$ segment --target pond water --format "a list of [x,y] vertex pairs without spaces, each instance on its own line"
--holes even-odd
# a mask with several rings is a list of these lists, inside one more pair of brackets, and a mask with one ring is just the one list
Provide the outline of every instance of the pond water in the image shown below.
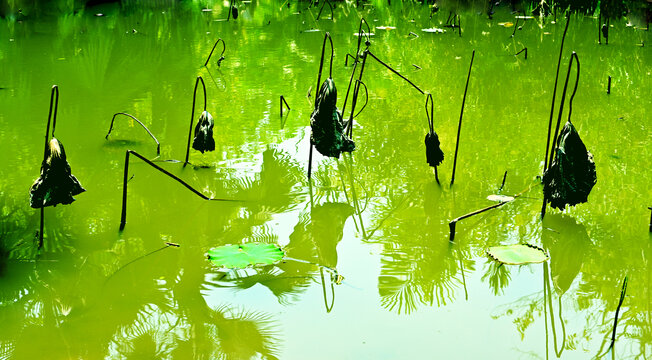
[[[442,26],[448,14],[443,10],[431,17],[427,6],[337,4],[332,21],[329,10],[307,9],[308,3],[261,2],[240,4],[238,19],[226,21],[228,8],[218,2],[205,12],[199,5],[141,8],[107,6],[67,15],[0,20],[0,195],[2,205],[0,267],[0,359],[52,358],[404,359],[427,358],[546,358],[583,359],[595,357],[642,358],[652,357],[652,238],[648,230],[652,203],[651,56],[648,31],[613,21],[608,45],[597,45],[597,19],[572,16],[565,42],[557,98],[559,104],[571,52],[576,50],[581,64],[580,82],[573,104],[573,123],[595,160],[598,180],[586,203],[560,211],[549,208],[541,221],[543,159],[557,62],[565,19],[520,20],[514,31],[515,16],[501,7],[491,20],[472,11],[461,13],[462,35]],[[307,180],[310,126],[324,32],[329,31],[335,48],[332,69],[341,109],[353,66],[346,54],[355,54],[361,16],[372,26],[370,51],[434,98],[434,125],[446,158],[438,169],[439,185],[426,161],[424,139],[428,129],[424,95],[369,56],[363,72],[369,103],[355,119],[353,135],[357,150],[336,160],[313,152],[312,181]],[[37,250],[40,211],[29,207],[29,187],[39,175],[52,84],[60,88],[56,136],[64,145],[72,172],[86,189],[73,204],[44,209],[44,248]],[[216,269],[205,257],[213,246],[265,241],[281,245],[290,259],[274,266],[231,271]],[[196,76],[205,79],[208,111],[215,117],[215,152],[190,152],[190,165],[183,167]],[[539,264],[501,266],[485,254],[490,245],[529,243],[546,249],[551,260]],[[126,227],[120,232],[125,152],[132,149],[209,197],[239,200],[234,202],[206,201],[134,156],[129,157]],[[490,194],[514,195],[526,189],[522,196],[504,206],[458,222],[452,243],[448,223],[454,218],[492,204]],[[454,185],[450,185],[462,99],[472,51],[476,50],[465,103]],[[156,158],[156,144],[131,118],[118,116],[112,134],[105,139],[113,114],[126,111],[141,120],[161,142],[161,156]],[[629,281],[619,317],[613,354],[608,350],[624,277]],[[202,66],[218,37],[226,43],[225,59],[218,65],[220,44],[207,67]],[[198,88],[195,122],[203,105],[202,86]],[[278,114],[281,94],[292,109]],[[421,28],[445,28],[444,34],[421,32]],[[328,46],[322,80],[328,76]],[[528,58],[514,54],[527,46]],[[361,90],[356,112],[365,100]]]

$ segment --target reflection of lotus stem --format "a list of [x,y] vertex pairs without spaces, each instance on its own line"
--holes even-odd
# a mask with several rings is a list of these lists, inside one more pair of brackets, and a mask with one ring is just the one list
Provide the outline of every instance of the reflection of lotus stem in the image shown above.
[[316,18],[316,20],[319,20],[321,14],[325,5],[328,4],[331,12],[331,16],[330,20],[333,20],[334,18],[333,8],[332,5],[329,0],[326,0],[322,5],[318,14]]
[[[562,343],[560,349],[558,349],[557,342],[555,327],[554,313],[552,303],[552,294],[551,287],[549,281],[549,275],[548,264],[547,261],[544,265],[544,311],[546,308],[546,301],[545,297],[547,292],[547,301],[549,308],[550,313],[551,327],[553,335],[554,348],[557,358],[561,357],[565,347],[566,334],[564,322],[562,318],[562,308],[561,295],[558,299],[559,315],[560,323],[562,330]],[[546,340],[547,338],[547,317],[546,313]],[[546,351],[548,351],[547,348],[547,339],[546,342]]]
[[556,74],[553,93],[549,122],[547,137],[546,150],[544,161],[544,173],[547,169],[547,163],[550,145],[550,137],[551,133],[554,110],[556,94],[557,87],[560,67],[562,57],[565,38],[570,21],[570,17],[568,17],[562,38],[561,43]]
[[331,304],[329,307],[327,300],[326,288],[323,270],[324,269],[320,267],[320,273],[322,285],[323,294],[324,298],[324,302],[327,314],[331,312],[334,306],[335,297],[334,286],[333,282],[331,280],[331,285],[332,299]]
[[226,48],[225,42],[220,38],[215,42],[215,43],[204,65],[205,68],[207,66],[212,55],[216,47],[219,42],[222,42],[223,46],[223,50],[222,51],[219,59],[218,60],[218,67],[219,67],[222,60],[224,60],[224,55]]
[[[567,92],[567,89],[572,65],[574,58],[577,65],[577,69],[576,80],[573,91],[569,100],[568,122],[571,122],[572,108],[572,102],[577,90],[579,81],[580,71],[580,64],[576,52],[572,52],[570,60],[561,100],[557,121],[552,144],[552,149],[556,149],[558,140],[557,138],[563,113],[564,103]],[[547,200],[544,192],[543,202],[541,214],[542,220],[545,215]],[[552,165],[556,153],[554,150],[550,152],[550,158],[548,164],[549,169]]]
[[126,150],[123,184],[123,194],[121,214],[120,231],[122,231],[126,224],[127,189],[129,164],[130,154],[132,154],[157,170],[170,177],[183,185],[198,196],[205,200],[222,201],[238,201],[240,200],[217,198],[212,198],[203,194],[176,176],[164,169],[158,166],[143,156],[132,150]]
[[189,134],[187,144],[187,150],[185,158],[184,167],[188,162],[189,156],[189,152],[191,141],[193,130],[193,125],[194,115],[196,100],[196,93],[199,82],[201,81],[204,97],[204,111],[206,111],[207,102],[206,97],[206,88],[202,77],[198,75],[195,85],[193,95],[192,107]]
[[[50,125],[52,121],[52,135],[54,138],[54,134],[56,125],[56,119],[58,107],[59,92],[57,84],[52,86],[49,111],[45,137],[44,154],[43,162],[45,162],[47,156],[47,152],[49,140],[49,135]],[[40,212],[40,223],[39,240],[39,244],[38,248],[41,249],[43,245],[44,234],[44,209],[45,208],[41,207]]]
[[456,145],[455,151],[453,168],[452,172],[451,183],[449,184],[453,185],[454,181],[456,166],[460,138],[461,128],[464,108],[471,72],[473,62],[474,58],[475,50],[473,50],[472,56],[467,77],[465,88],[462,104],[460,117],[458,127]]
[[114,272],[105,280],[105,284],[114,276],[120,271],[122,270],[129,265],[137,261],[160,251],[166,249],[170,247],[180,247],[180,245],[175,243],[167,242],[166,241],[166,245],[162,247],[140,256],[134,259],[123,265]]
[[115,114],[114,114],[110,124],[110,127],[106,136],[105,137],[107,140],[112,130],[114,123],[114,121],[117,115],[122,115],[130,117],[143,127],[154,141],[157,143],[157,156],[160,156],[160,144],[156,137],[152,134],[152,133],[142,122],[132,115],[127,113],[119,112]]
[[628,278],[628,276],[625,276],[622,287],[621,292],[619,303],[616,310],[612,335],[612,339],[611,344],[609,348],[612,349],[614,348],[616,337],[616,329],[618,320],[619,312],[624,300],[627,288]]

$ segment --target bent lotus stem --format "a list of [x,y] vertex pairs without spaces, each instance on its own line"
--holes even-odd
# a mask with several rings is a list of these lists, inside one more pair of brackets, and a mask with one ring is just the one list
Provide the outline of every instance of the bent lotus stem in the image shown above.
[[207,66],[214,51],[218,43],[222,42],[223,48],[220,57],[217,62],[219,68],[222,60],[224,60],[224,54],[226,50],[226,46],[224,40],[220,38],[215,42],[215,43],[204,65],[205,68]]
[[[428,123],[430,132],[434,132],[434,103],[433,99],[432,94],[428,93],[426,98],[426,102],[425,107]],[[428,105],[430,102],[430,110],[429,112]]]
[[203,90],[204,98],[204,111],[206,111],[207,102],[206,97],[206,89],[204,81],[202,77],[198,75],[195,85],[193,95],[192,108],[191,115],[189,132],[187,144],[187,149],[184,163],[184,167],[188,164],[190,145],[193,132],[193,124],[195,108],[196,100],[196,94],[199,82],[201,82]]
[[[323,68],[324,60],[326,45],[326,40],[329,40],[331,48],[331,56],[329,70],[329,78],[332,78],[332,69],[334,54],[334,49],[332,40],[329,32],[326,32],[323,42],[320,62],[317,83],[315,98],[315,103],[314,107],[317,108],[317,100],[320,94],[320,85],[322,72]],[[312,158],[313,148],[312,137],[310,143],[308,166],[308,179],[310,180],[311,176],[312,164]]]
[[[578,57],[576,53],[577,52],[573,52],[569,61],[569,65],[567,75],[565,82],[561,100],[559,112],[554,135],[552,149],[555,149],[558,145],[558,140],[557,138],[559,131],[561,120],[563,114],[564,102],[566,96],[568,84],[570,76],[570,72],[574,59],[578,67],[577,68],[576,79],[573,91],[569,100],[569,104],[568,121],[571,122],[572,109],[572,105],[578,86],[580,74],[580,65]],[[549,168],[551,166],[554,158],[554,150],[550,155],[548,166]]]
[[[428,93],[426,98],[426,102],[425,107],[427,117],[430,133],[434,133],[434,101],[432,97],[432,94]],[[440,182],[438,178],[438,167],[434,165],[434,170],[436,182],[440,185]],[[428,105],[430,102],[430,110],[428,109]]]
[[289,112],[291,109],[288,104],[283,95],[281,95],[280,98],[280,115],[282,118],[283,114],[283,106],[284,104],[287,108]]
[[134,120],[145,129],[152,139],[156,142],[157,146],[157,156],[160,156],[160,144],[156,137],[152,134],[152,133],[142,122],[132,115],[127,113],[121,112],[117,112],[119,113],[114,114],[110,124],[110,127],[107,134],[106,133],[105,139],[109,139],[108,138],[113,128],[115,119],[118,115],[123,115],[131,118]]
[[464,94],[462,104],[460,117],[458,127],[456,145],[452,174],[451,179],[451,185],[453,185],[454,181],[456,166],[460,138],[462,121],[465,102],[466,97],[470,78],[473,61],[474,60],[475,50],[473,50],[472,57],[471,59],[467,77]]
[[[43,161],[47,160],[46,159],[49,140],[50,126],[52,122],[52,138],[54,135],[56,124],[56,119],[58,107],[59,94],[59,90],[57,85],[53,85],[51,89],[51,94],[49,110],[48,119],[46,129]],[[38,249],[41,249],[43,246],[44,234],[44,207],[40,207],[40,223],[39,240],[39,244]]]
[[560,66],[563,53],[563,48],[566,35],[570,21],[570,17],[567,17],[567,19],[564,31],[561,42],[560,50],[557,67],[552,99],[547,136],[546,151],[544,159],[544,167],[543,171],[546,172],[548,165],[548,157],[550,146],[550,138],[552,127],[556,94],[558,82]]
[[527,60],[527,56],[528,52],[527,51],[527,47],[524,47],[524,48],[517,52],[514,56],[518,56],[519,54],[524,53],[524,57],[526,61]]
[[212,198],[205,195],[188,184],[183,180],[157,165],[140,154],[132,150],[126,150],[123,183],[123,195],[121,213],[120,231],[122,231],[126,225],[127,195],[128,174],[129,166],[130,154],[133,155],[142,160],[147,164],[171,178],[180,183],[185,187],[196,195],[205,200],[212,201],[239,201],[239,200],[220,198]]
[[360,88],[359,84],[362,83],[362,79],[366,63],[367,54],[370,54],[368,48],[362,53],[362,62],[359,77],[356,81],[352,97],[352,106],[349,120],[345,126],[345,131],[350,138],[352,138],[353,121],[358,98],[359,88]]
[[333,44],[332,39],[329,32],[327,32],[324,37],[321,56],[319,68],[317,84],[315,98],[315,109],[317,106],[317,99],[320,94],[319,93],[321,89],[320,86],[322,72],[323,68],[325,51],[326,47],[326,40],[329,40],[331,49],[331,55],[329,69],[329,78],[332,78],[332,69],[334,54],[334,48]]
[[361,109],[353,116],[356,117],[360,115],[360,114],[368,104],[368,90],[365,84],[360,80],[356,80],[356,83],[357,91],[355,92],[359,91],[359,88],[361,84],[364,88],[365,92],[365,102]]
[[[579,81],[580,71],[580,65],[578,57],[576,53],[577,52],[573,52],[570,59],[569,64],[568,70],[566,78],[562,95],[558,117],[554,134],[553,139],[552,147],[553,151],[550,152],[550,156],[548,164],[548,168],[551,167],[553,162],[555,153],[554,149],[558,146],[558,136],[561,120],[563,113],[564,103],[567,91],[571,68],[574,60],[576,61],[577,65],[576,81],[569,102],[569,106],[568,121],[571,122],[572,106],[572,102],[577,90],[578,85]],[[543,204],[541,214],[541,219],[545,216],[547,201],[547,199],[544,192]]]
[[514,195],[512,199],[505,201],[471,212],[461,216],[454,219],[449,222],[450,237],[450,241],[453,241],[455,236],[456,226],[457,222],[462,220],[487,211],[496,208],[513,201],[517,198],[521,196],[525,193],[529,191],[534,185],[532,185],[515,195]]
[[[358,41],[357,46],[356,53],[355,57],[348,54],[345,60],[345,67],[347,64],[348,57],[354,58],[354,67],[352,71],[350,79],[348,84],[343,106],[342,109],[342,115],[344,116],[345,111],[351,87],[359,61],[360,56],[366,56],[364,53],[360,55],[360,50],[362,39],[363,33],[367,37],[365,42],[366,48],[365,50],[366,52],[371,44],[369,35],[370,33],[370,29],[369,25],[364,18],[361,18],[358,33]],[[362,28],[363,22],[367,27],[367,33]]]
[[377,61],[395,74],[397,75],[407,82],[422,94],[426,93],[422,90],[416,85],[404,76],[387,64],[382,61],[372,53],[371,52],[367,50],[367,53],[370,55]]

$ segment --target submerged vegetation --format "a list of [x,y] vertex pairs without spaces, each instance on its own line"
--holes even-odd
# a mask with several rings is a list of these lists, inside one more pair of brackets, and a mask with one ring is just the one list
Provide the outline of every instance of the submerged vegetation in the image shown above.
[[[650,198],[650,54],[647,48],[650,1],[238,1],[0,1],[0,105],[0,148],[4,153],[0,177],[0,359],[36,358],[47,352],[53,358],[179,358],[270,359],[371,357],[378,358],[422,358],[424,353],[443,358],[521,357],[575,358],[611,356],[644,360],[652,351],[650,264],[652,245],[648,230]],[[42,132],[48,87],[53,84],[48,125],[44,150]],[[54,137],[56,118],[59,85],[62,90],[61,122]],[[73,203],[43,213],[43,206]],[[566,76],[559,77],[561,64],[569,62]],[[40,165],[41,177],[28,192]],[[190,126],[186,116],[192,99]],[[463,340],[472,346],[453,346]]]

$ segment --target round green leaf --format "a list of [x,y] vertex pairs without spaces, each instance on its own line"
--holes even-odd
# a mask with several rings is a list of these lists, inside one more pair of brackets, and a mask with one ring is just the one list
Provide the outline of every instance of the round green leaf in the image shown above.
[[219,267],[232,268],[244,268],[248,266],[263,265],[270,265],[282,260],[285,255],[284,251],[278,246],[274,244],[260,243],[248,243],[237,245],[227,245],[213,248],[208,251],[208,259],[215,265]]
[[527,244],[515,244],[513,245],[503,245],[491,247],[487,250],[487,254],[495,260],[504,264],[511,265],[520,265],[532,263],[540,263],[549,259],[548,255],[542,248]]

